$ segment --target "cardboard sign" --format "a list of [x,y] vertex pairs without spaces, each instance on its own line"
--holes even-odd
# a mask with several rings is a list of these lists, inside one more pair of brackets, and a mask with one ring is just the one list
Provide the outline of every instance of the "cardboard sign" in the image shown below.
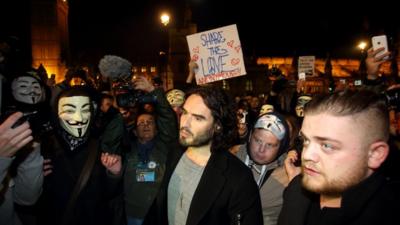
[[236,25],[227,26],[187,36],[187,38],[191,60],[197,62],[198,68],[195,74],[197,84],[199,85],[226,79],[239,76],[246,74],[243,58],[242,50]]
[[298,60],[298,73],[305,73],[306,77],[312,76],[314,75],[315,67],[315,56],[300,56]]

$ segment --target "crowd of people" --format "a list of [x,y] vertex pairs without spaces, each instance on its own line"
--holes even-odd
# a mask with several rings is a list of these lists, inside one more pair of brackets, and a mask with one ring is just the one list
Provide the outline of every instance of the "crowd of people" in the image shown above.
[[272,87],[263,98],[245,93],[235,99],[225,91],[210,85],[199,86],[193,85],[196,63],[190,62],[186,88],[164,91],[157,81],[141,76],[132,76],[130,62],[118,56],[105,56],[99,65],[103,78],[101,85],[94,86],[83,69],[69,69],[65,76],[65,80],[57,84],[43,77],[40,70],[30,68],[6,70],[6,62],[0,62],[1,86],[0,161],[0,224],[18,225],[83,225],[200,224],[296,225],[309,224],[399,224],[397,217],[400,186],[399,174],[400,110],[399,84],[387,85],[378,74],[389,53],[377,56],[382,49],[374,50],[370,49],[366,60],[368,76],[357,90],[341,87],[312,96],[304,94],[301,79],[294,91],[285,91],[287,80],[282,75],[273,81]]

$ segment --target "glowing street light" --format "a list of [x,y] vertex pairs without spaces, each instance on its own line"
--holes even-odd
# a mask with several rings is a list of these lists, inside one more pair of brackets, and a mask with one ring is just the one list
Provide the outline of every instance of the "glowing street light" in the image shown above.
[[166,33],[166,41],[167,45],[165,50],[164,48],[164,51],[160,51],[159,55],[165,57],[165,71],[163,80],[164,86],[165,89],[169,89],[168,86],[168,70],[169,46],[169,39],[168,26],[167,26],[170,22],[170,15],[167,13],[162,13],[160,17],[161,23],[164,25]]
[[359,43],[357,47],[363,52],[367,46],[367,43],[363,41]]
[[161,19],[161,23],[165,26],[166,26],[168,25],[170,21],[170,17],[167,13],[163,13],[160,18]]

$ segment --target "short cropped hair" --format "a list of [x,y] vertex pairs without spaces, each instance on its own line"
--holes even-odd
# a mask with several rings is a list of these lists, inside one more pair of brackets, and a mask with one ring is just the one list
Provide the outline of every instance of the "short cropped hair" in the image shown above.
[[389,115],[387,106],[385,100],[378,94],[369,90],[345,90],[329,94],[325,94],[313,97],[313,99],[305,106],[305,116],[326,113],[331,115],[340,117],[343,116],[351,116],[355,118],[363,118],[363,127],[371,129],[369,136],[372,140],[370,141],[388,141],[389,137]]
[[214,136],[212,138],[211,152],[228,150],[234,143],[234,141],[237,136],[237,128],[236,109],[236,105],[234,101],[226,92],[219,88],[209,87],[197,87],[187,92],[187,98],[191,95],[195,94],[200,96],[204,102],[206,106],[210,109],[212,116],[214,119],[214,124],[222,128],[218,132],[214,132]]

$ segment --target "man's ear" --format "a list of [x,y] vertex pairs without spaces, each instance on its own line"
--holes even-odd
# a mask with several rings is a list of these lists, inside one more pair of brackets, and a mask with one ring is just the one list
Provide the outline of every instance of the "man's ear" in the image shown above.
[[368,155],[368,167],[375,170],[376,169],[378,169],[385,160],[387,157],[389,153],[389,147],[387,143],[382,141],[377,142],[373,143],[369,146]]

